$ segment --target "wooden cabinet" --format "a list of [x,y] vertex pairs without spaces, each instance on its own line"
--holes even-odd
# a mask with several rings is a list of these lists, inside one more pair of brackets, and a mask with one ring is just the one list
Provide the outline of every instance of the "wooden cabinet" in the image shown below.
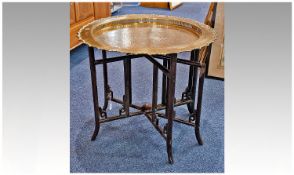
[[111,4],[110,2],[108,3],[94,3],[94,7],[95,19],[98,19],[103,18],[109,16],[111,16]]
[[76,19],[75,18],[75,8],[74,3],[70,3],[70,24],[71,24],[75,23]]
[[169,3],[167,2],[141,2],[140,5],[144,7],[155,8],[169,8]]
[[215,31],[216,31],[217,37],[215,41],[212,45],[211,52],[208,65],[207,75],[210,76],[219,78],[224,79],[224,3],[222,2],[218,2],[217,4],[216,11],[216,15],[214,27]]
[[172,10],[176,8],[183,3],[181,2],[140,2],[140,5],[144,7],[157,8],[170,8],[168,9]]
[[78,39],[77,34],[80,28],[85,25],[97,19],[103,18],[106,17],[111,16],[110,7],[110,3],[106,2],[96,2],[94,3],[90,2],[71,2],[70,5],[70,47],[71,49],[76,47],[81,44],[81,41]]
[[75,9],[76,17],[76,21],[80,21],[88,18],[89,17],[93,17],[94,15],[94,6],[93,8],[94,4],[92,3],[88,3],[88,2],[86,3],[75,3]]

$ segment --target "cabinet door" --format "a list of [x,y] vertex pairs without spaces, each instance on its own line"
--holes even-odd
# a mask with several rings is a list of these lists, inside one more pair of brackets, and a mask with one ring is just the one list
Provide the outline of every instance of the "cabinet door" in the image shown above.
[[76,22],[75,15],[75,5],[72,1],[70,4],[70,24],[72,24]]
[[85,3],[84,2],[82,3],[75,3],[76,19],[76,21],[80,21],[92,16],[93,18],[94,16],[94,12],[93,3],[89,2]]
[[98,19],[107,17],[111,16],[111,10],[110,3],[108,2],[95,2],[94,5],[95,19]]

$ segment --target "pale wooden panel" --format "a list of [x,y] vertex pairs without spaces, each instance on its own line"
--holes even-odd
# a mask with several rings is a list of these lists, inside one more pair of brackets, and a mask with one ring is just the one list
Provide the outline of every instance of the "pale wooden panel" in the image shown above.
[[224,78],[224,3],[219,3],[217,4],[216,15],[215,24],[214,28],[217,34],[217,38],[215,42],[212,45],[211,53],[210,58],[208,73],[209,76],[219,77],[220,78]]
[[70,23],[71,25],[76,22],[75,15],[75,5],[72,1],[70,4]]
[[95,2],[94,5],[95,19],[98,19],[107,17],[111,16],[111,10],[110,3],[108,2]]
[[76,19],[77,22],[93,16],[94,16],[94,10],[93,3],[91,2],[86,2],[88,3],[82,2],[83,3],[79,2],[81,3],[75,3]]

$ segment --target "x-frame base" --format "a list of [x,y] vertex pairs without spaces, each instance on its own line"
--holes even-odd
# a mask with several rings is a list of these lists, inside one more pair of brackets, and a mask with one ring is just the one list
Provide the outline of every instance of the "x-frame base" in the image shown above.
[[[166,141],[168,157],[168,162],[172,164],[173,162],[172,145],[172,135],[173,121],[192,126],[195,128],[196,139],[201,146],[203,143],[200,133],[200,121],[202,97],[205,69],[205,64],[199,63],[198,60],[199,49],[191,51],[191,60],[186,60],[177,58],[177,54],[163,55],[146,55],[148,54],[134,55],[128,54],[124,56],[108,58],[106,56],[106,51],[102,51],[103,58],[95,61],[94,48],[90,47],[88,48],[91,73],[93,99],[95,116],[95,129],[91,140],[95,140],[98,134],[100,128],[100,124],[111,121],[139,115],[145,115],[147,118]],[[132,103],[132,93],[131,70],[131,59],[138,58],[140,57],[146,57],[153,65],[153,81],[152,102],[152,106],[148,108],[145,106],[139,106]],[[113,97],[113,93],[109,85],[108,80],[107,63],[115,62],[117,61],[123,61],[124,65],[124,74],[125,86],[124,84],[125,93],[122,100]],[[175,100],[175,95],[176,69],[178,63],[188,65],[190,70],[189,75],[188,85],[182,95],[182,99]],[[104,103],[103,107],[99,107],[98,98],[96,68],[98,64],[103,64],[104,96]],[[174,106],[188,105],[187,106],[191,115],[187,121],[175,116]],[[112,116],[108,116],[106,111],[109,101],[112,101],[122,105],[122,107],[119,111],[119,115]],[[163,74],[162,87],[162,95],[161,104],[157,104],[158,86],[158,70],[161,70]],[[159,126],[159,118],[164,118],[168,120],[164,127]],[[163,59],[163,64],[159,63],[156,59]],[[136,112],[130,112],[130,108],[136,109]],[[197,104],[195,109],[196,100],[195,99],[197,94]],[[198,81],[198,89],[196,95],[197,83]],[[162,110],[165,110],[165,113],[161,113]]]

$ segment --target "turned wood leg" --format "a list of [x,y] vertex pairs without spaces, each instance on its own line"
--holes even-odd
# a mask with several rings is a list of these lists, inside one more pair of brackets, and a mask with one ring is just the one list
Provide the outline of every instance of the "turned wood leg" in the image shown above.
[[100,126],[100,118],[101,114],[99,109],[98,96],[97,86],[96,71],[96,67],[94,61],[95,63],[94,48],[92,47],[88,47],[89,58],[90,64],[91,75],[92,87],[93,102],[94,106],[95,120],[95,128],[91,139],[92,141],[96,139],[96,137],[98,134]]
[[173,164],[173,160],[172,141],[172,135],[173,119],[175,115],[174,108],[174,99],[175,91],[176,73],[176,57],[172,57],[174,58],[171,58],[170,63],[169,74],[167,82],[167,94],[166,115],[168,119],[167,128],[166,126],[167,138],[166,140],[167,146],[168,160],[170,164]]

